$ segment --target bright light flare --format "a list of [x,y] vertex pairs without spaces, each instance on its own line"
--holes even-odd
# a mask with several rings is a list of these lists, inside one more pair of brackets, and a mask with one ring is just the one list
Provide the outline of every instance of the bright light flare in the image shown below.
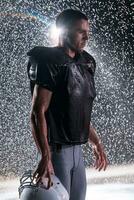
[[60,33],[61,35],[62,29],[57,28],[55,24],[52,24],[50,28],[50,40],[52,44],[57,45],[58,43]]

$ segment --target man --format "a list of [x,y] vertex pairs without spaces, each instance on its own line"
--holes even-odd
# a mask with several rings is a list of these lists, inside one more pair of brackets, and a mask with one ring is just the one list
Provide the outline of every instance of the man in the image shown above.
[[81,144],[87,143],[89,141],[92,143],[96,158],[96,168],[100,170],[102,169],[106,170],[107,163],[106,156],[99,138],[98,137],[95,130],[90,124],[93,101],[96,96],[94,82],[95,62],[92,56],[85,51],[83,49],[88,39],[89,29],[89,24],[88,19],[84,14],[77,10],[67,9],[58,15],[56,22],[56,26],[61,29],[60,33],[58,46],[54,47],[36,47],[29,52],[28,53],[29,57],[28,73],[31,84],[32,99],[31,122],[32,132],[36,143],[41,154],[41,160],[34,174],[37,183],[43,182],[44,177],[48,177],[48,188],[51,187],[51,173],[55,173],[67,190],[70,196],[70,200],[84,200],[86,192],[86,182],[85,169],[82,155]]

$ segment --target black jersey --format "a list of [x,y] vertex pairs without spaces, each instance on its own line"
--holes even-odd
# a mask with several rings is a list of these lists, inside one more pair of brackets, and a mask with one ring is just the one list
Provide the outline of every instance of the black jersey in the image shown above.
[[29,57],[28,71],[28,75],[30,79],[31,85],[31,90],[32,94],[35,83],[53,92],[51,101],[48,109],[45,114],[47,123],[48,131],[48,138],[49,144],[59,143],[62,144],[80,144],[88,142],[89,127],[91,116],[93,101],[96,95],[94,82],[95,62],[92,56],[85,51],[79,53],[73,58],[67,55],[62,47],[36,47],[27,53]]

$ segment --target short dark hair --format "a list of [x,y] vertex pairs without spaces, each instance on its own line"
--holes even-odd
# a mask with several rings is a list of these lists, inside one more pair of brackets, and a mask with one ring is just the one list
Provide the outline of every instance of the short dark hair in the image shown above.
[[82,19],[87,20],[88,20],[87,16],[85,14],[78,10],[68,9],[67,9],[63,11],[57,16],[56,21],[56,27],[59,28],[68,28],[72,25],[77,21]]

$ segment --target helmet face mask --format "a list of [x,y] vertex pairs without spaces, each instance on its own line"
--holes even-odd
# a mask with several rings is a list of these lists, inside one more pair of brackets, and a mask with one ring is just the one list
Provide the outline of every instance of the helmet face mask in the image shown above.
[[37,185],[33,180],[32,171],[28,171],[24,173],[20,180],[19,194],[20,200],[69,200],[69,196],[68,193],[65,188],[60,181],[55,175],[52,175],[52,179],[53,185],[48,189],[43,185],[41,184]]

